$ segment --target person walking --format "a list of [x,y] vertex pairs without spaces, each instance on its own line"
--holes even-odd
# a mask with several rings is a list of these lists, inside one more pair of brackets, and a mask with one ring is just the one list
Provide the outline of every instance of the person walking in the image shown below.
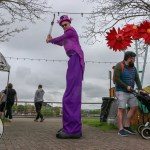
[[12,120],[12,108],[14,104],[15,101],[17,106],[18,99],[17,97],[17,93],[15,89],[13,89],[13,84],[11,83],[9,83],[7,87],[4,91],[2,96],[1,99],[5,99],[3,98],[6,97],[6,111],[5,118],[9,118],[10,123]]
[[45,92],[44,91],[42,88],[42,87],[41,83],[39,86],[38,84],[38,88],[35,93],[34,101],[37,115],[34,121],[37,122],[38,122],[39,117],[41,119],[40,122],[43,122],[44,120],[43,116],[41,112],[42,104],[44,100],[43,97]]
[[[135,133],[131,128],[131,121],[137,109],[138,103],[136,98],[131,92],[131,90],[135,88],[135,82],[140,93],[141,90],[142,92],[142,86],[139,77],[138,73],[135,66],[134,65],[136,55],[135,53],[131,51],[127,51],[124,56],[124,60],[116,65],[114,69],[114,78],[115,86],[116,96],[118,100],[118,125],[119,129],[118,134],[122,136],[128,136],[128,134],[135,134]],[[128,112],[127,113],[127,117],[125,123],[125,125],[123,125],[123,115],[126,109],[126,104],[130,108]]]
[[80,138],[82,135],[81,111],[81,103],[82,83],[85,65],[84,60],[84,54],[83,52],[80,44],[78,35],[76,31],[71,25],[71,21],[73,20],[66,15],[64,15],[60,17],[60,20],[58,20],[59,25],[63,28],[64,32],[64,34],[58,37],[54,38],[50,35],[47,36],[46,42],[49,43],[55,44],[60,46],[64,46],[64,48],[68,57],[69,57],[67,73],[66,74],[66,89],[64,94],[62,104],[63,102],[63,117],[62,119],[63,125],[62,129],[59,130],[56,135],[57,138]]
[[5,109],[6,101],[6,95],[3,95],[5,90],[8,88],[6,86],[5,89],[0,92],[0,118],[3,118]]

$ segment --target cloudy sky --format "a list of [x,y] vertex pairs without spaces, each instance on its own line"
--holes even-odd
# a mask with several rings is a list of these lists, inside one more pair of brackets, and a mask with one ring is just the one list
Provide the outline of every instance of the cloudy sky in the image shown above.
[[[19,101],[24,100],[28,100],[33,101],[34,93],[37,88],[38,84],[42,84],[45,91],[45,101],[61,101],[65,89],[66,83],[65,79],[67,66],[66,62],[37,61],[33,60],[19,60],[6,58],[7,62],[10,64],[11,68],[10,77],[10,81],[14,86],[18,94]],[[59,60],[68,60],[63,47],[55,46],[57,45],[48,44],[45,42],[49,29],[53,14],[45,17],[48,18],[44,21],[37,21],[36,24],[27,24],[29,29],[21,33],[15,35],[9,42],[5,42],[0,44],[0,50],[2,54],[6,57],[31,58],[36,59]],[[108,93],[110,81],[109,82],[108,73],[115,64],[95,63],[86,63],[85,75],[84,76],[82,98],[83,102],[101,102],[101,97],[108,96]],[[81,39],[80,37],[80,42],[85,55],[85,61],[104,62],[114,62],[121,61],[123,57],[123,52],[115,52],[109,49],[106,44],[105,37],[100,37],[102,42],[91,45],[86,44],[86,39]],[[64,0],[60,2],[60,0],[51,0],[50,3],[53,11],[60,12],[91,12],[94,5],[88,4],[80,0],[72,1],[68,0]],[[84,31],[84,27],[87,21],[86,16],[82,17],[81,15],[68,15],[73,18],[72,25],[78,32],[79,35],[82,35]],[[63,34],[63,30],[56,22],[60,17],[56,15],[55,23],[53,29],[52,34],[53,38]],[[7,72],[0,72],[1,79],[0,84],[0,89],[4,88],[7,82]],[[148,68],[150,67],[149,62],[146,67],[146,71],[144,81],[144,86],[150,85],[149,78],[149,72]],[[134,44],[131,49],[135,49]],[[148,58],[149,60],[149,53]]]

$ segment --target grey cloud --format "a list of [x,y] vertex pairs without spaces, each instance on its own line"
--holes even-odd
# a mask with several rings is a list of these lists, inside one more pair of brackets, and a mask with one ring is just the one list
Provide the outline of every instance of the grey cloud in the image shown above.
[[[67,63],[65,62],[34,61],[28,60],[19,60],[7,59],[8,63],[11,65],[10,80],[14,85],[14,87],[17,91],[19,100],[25,99],[29,99],[33,100],[34,95],[37,88],[38,84],[42,84],[45,91],[45,100],[50,101],[61,101],[66,85],[66,77]],[[63,47],[58,46],[51,44],[46,44],[45,39],[48,33],[50,25],[53,15],[47,16],[46,22],[36,22],[36,24],[28,24],[26,23],[29,29],[28,30],[18,34],[8,42],[4,43],[1,43],[0,47],[1,51],[4,56],[32,58],[41,58],[55,60],[53,59],[68,60]],[[108,70],[112,70],[112,66],[116,64],[100,63],[87,63],[86,65],[83,84],[83,94],[82,98],[84,102],[89,101],[94,101],[98,100],[104,96],[108,96],[109,86]],[[88,45],[84,43],[86,39],[80,39],[81,45],[83,49],[85,56],[85,60],[93,61],[106,62],[118,62],[122,60],[124,53],[122,52],[115,52],[107,47],[105,37],[101,37],[102,41],[101,43],[97,43],[93,45]],[[59,0],[52,1],[54,11],[61,11],[65,10],[71,12],[82,12],[84,6],[84,12],[90,12],[92,6],[87,6],[84,2],[84,4],[79,0],[74,1],[64,0],[61,4]],[[86,16],[82,17],[79,15],[68,15],[73,18],[72,24],[77,30],[80,35],[83,33],[83,26],[86,25]],[[52,33],[52,37],[56,37],[63,34],[63,30],[56,22],[60,16],[56,16],[56,18]],[[1,81],[0,88],[2,89],[6,86],[7,80],[7,73],[1,73]],[[149,84],[149,63],[146,67],[146,72],[144,77],[144,86]],[[148,57],[149,60],[149,54]]]
[[24,79],[31,75],[31,68],[23,67],[18,67],[16,71],[16,75],[17,79],[22,78],[20,79]]
[[91,98],[89,99],[93,98],[97,98],[102,97],[106,95],[107,95],[107,91],[106,87],[105,87],[100,83],[102,82],[98,83],[90,83],[84,82],[83,87],[83,91],[86,97]]

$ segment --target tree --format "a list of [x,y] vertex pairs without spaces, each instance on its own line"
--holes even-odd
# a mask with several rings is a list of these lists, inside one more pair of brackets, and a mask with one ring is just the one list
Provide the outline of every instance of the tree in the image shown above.
[[60,114],[60,107],[54,107],[53,110],[54,111],[56,116],[59,116]]
[[26,21],[30,21],[31,23],[35,23],[35,20],[38,19],[42,19],[44,14],[49,12],[50,11],[46,0],[0,0],[0,27],[1,25],[0,32],[0,42],[8,41],[10,37],[14,35],[16,33],[18,33],[27,29],[26,27],[11,27],[16,23],[18,23]]
[[17,113],[17,105],[13,105],[12,110],[13,113]]
[[93,40],[92,43],[92,44],[99,40],[98,39],[98,35],[100,36],[104,34],[107,30],[111,28],[115,25],[116,25],[122,21],[128,22],[132,20],[137,21],[139,21],[139,19],[148,19],[148,18],[150,15],[150,0],[85,0],[83,1],[87,1],[90,3],[95,3],[96,5],[96,6],[93,10],[92,14],[91,15],[87,17],[88,21],[87,26],[85,32],[85,37],[87,37],[89,42],[90,41]]

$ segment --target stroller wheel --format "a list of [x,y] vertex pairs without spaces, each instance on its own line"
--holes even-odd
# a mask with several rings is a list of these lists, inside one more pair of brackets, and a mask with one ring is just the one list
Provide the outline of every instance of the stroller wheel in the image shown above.
[[143,125],[139,125],[137,129],[138,133],[141,134],[142,129],[146,126]]
[[150,139],[150,127],[145,127],[143,128],[142,128],[141,132],[141,136],[145,139]]

